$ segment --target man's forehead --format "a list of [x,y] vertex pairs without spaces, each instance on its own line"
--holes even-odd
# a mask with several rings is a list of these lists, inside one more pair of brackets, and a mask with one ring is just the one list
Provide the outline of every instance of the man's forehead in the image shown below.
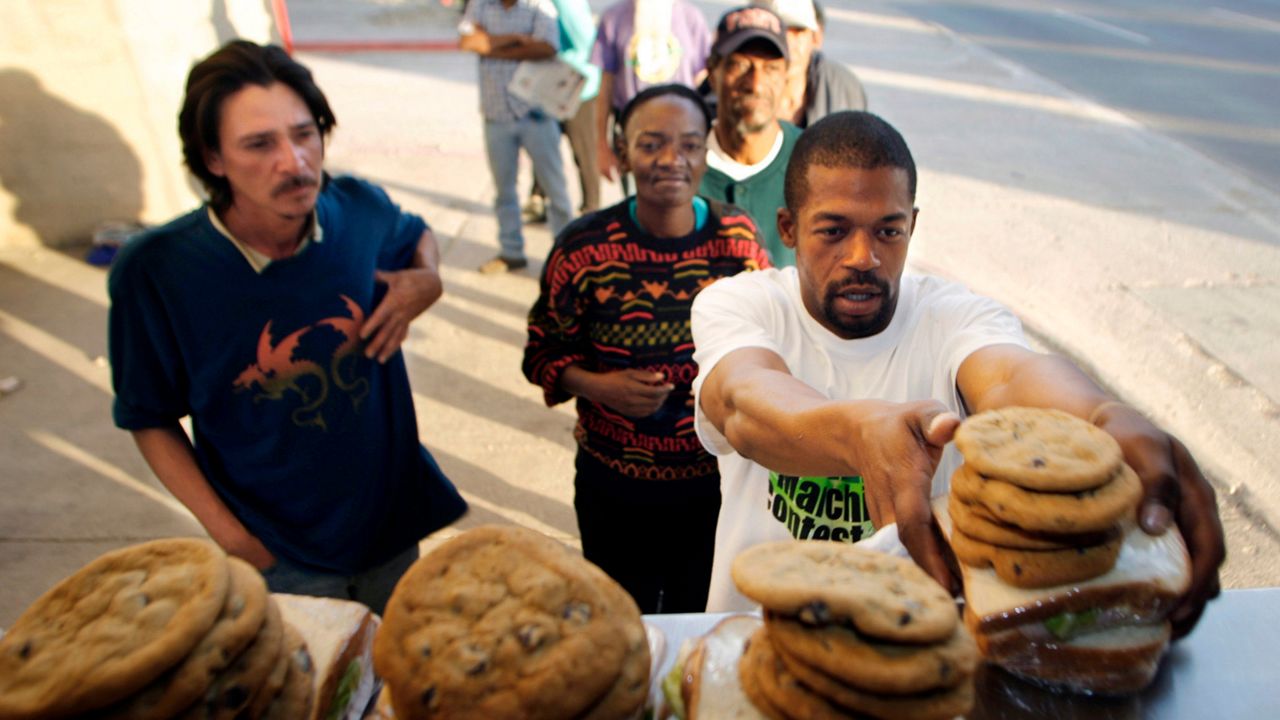
[[807,174],[810,180],[821,178],[832,181],[842,181],[859,184],[876,181],[900,183],[905,190],[909,185],[909,176],[906,169],[895,165],[887,164],[871,166],[864,166],[852,163],[827,163],[815,161],[809,164]]
[[803,211],[819,213],[824,211],[811,202],[821,195],[829,202],[837,204],[853,200],[864,201],[874,199],[896,207],[901,212],[909,211],[915,202],[911,196],[909,175],[906,169],[890,165],[867,168],[850,165],[825,165],[814,163],[807,168],[808,193]]
[[315,122],[310,110],[303,100],[292,88],[282,83],[274,83],[268,86],[249,84],[228,95],[222,104],[220,111],[222,123],[247,127],[253,125],[268,125],[274,127],[282,122],[291,127]]

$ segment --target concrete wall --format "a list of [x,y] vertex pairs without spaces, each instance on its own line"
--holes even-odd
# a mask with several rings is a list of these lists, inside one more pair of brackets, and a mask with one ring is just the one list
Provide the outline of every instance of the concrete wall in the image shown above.
[[0,246],[44,245],[62,247],[88,241],[95,227],[106,221],[161,222],[198,203],[196,190],[182,164],[175,123],[185,77],[192,63],[234,36],[261,42],[278,41],[268,0],[4,0],[4,21],[0,26]]

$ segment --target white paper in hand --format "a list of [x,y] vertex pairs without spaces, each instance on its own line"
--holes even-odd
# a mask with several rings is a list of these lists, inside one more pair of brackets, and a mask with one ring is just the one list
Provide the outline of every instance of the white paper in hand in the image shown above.
[[516,98],[559,120],[567,120],[576,113],[580,103],[580,96],[586,80],[584,75],[567,63],[557,58],[545,60],[521,62],[507,89]]

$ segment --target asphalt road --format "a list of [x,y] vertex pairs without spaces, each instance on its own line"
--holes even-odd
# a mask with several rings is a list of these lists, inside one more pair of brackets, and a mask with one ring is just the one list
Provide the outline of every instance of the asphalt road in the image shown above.
[[895,0],[890,3],[917,18],[934,22],[1094,101],[1125,114],[1149,128],[1172,137],[1218,161],[1245,172],[1262,185],[1280,187],[1280,24],[1280,3],[1267,0],[1142,0],[1120,3],[1080,2],[1040,2],[1036,0]]

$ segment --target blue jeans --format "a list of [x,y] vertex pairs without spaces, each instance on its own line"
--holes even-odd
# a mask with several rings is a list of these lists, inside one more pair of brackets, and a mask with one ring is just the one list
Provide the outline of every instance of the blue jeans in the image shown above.
[[548,223],[553,235],[558,235],[571,218],[571,213],[562,159],[559,151],[560,131],[557,121],[545,116],[532,114],[512,122],[485,121],[484,132],[488,160],[496,191],[495,208],[499,226],[499,256],[511,260],[525,260],[520,203],[516,188],[519,152],[522,146],[530,156],[537,181],[546,194]]
[[381,564],[352,575],[333,574],[298,565],[278,557],[276,564],[262,572],[270,591],[358,601],[366,605],[380,615],[384,612],[386,603],[400,577],[419,557],[419,547],[415,544],[403,552]]

